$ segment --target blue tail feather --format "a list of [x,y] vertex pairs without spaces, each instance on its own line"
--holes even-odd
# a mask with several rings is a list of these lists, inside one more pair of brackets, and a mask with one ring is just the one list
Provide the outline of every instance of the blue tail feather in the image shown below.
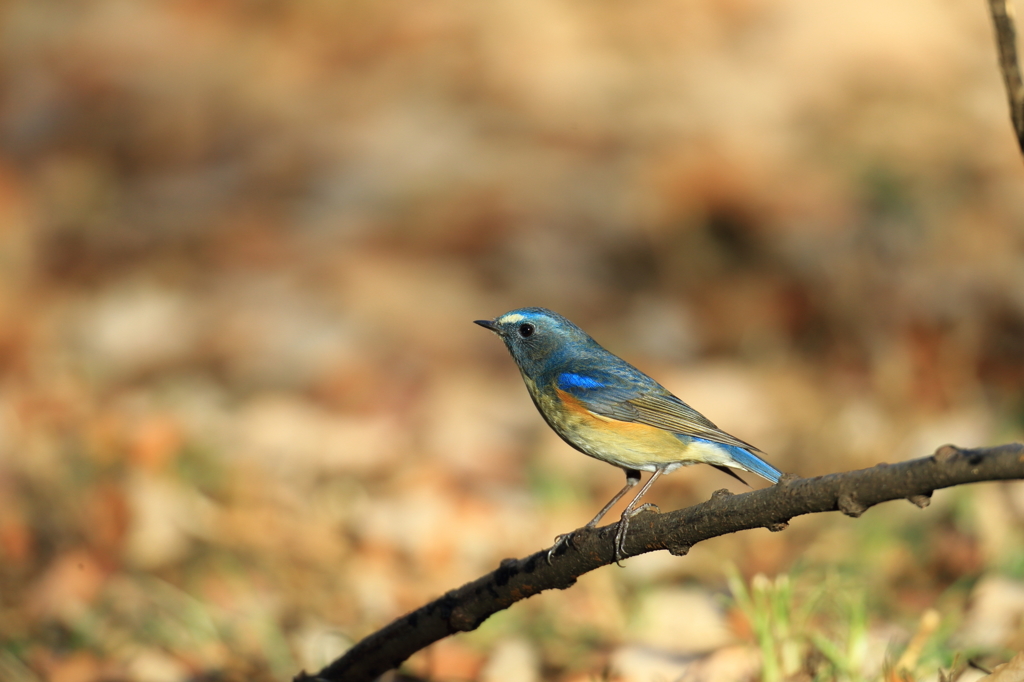
[[780,480],[782,473],[766,462],[754,454],[744,449],[737,446],[719,444],[721,448],[725,449],[736,463],[746,470],[752,472],[776,484]]

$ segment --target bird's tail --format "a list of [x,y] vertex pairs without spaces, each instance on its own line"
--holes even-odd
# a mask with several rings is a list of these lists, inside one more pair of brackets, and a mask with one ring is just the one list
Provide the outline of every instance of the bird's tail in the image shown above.
[[730,445],[725,447],[739,468],[756,474],[775,484],[780,480],[782,473],[766,462],[754,454],[747,450],[739,447]]

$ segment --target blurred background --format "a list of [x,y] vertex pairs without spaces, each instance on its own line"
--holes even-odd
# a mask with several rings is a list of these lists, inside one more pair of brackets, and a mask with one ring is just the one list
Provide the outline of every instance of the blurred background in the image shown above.
[[[357,640],[410,609],[582,525],[624,482],[620,471],[570,450],[541,422],[502,343],[470,322],[530,304],[558,310],[732,433],[759,446],[780,469],[810,476],[928,455],[945,442],[981,447],[1024,436],[1024,166],[1012,132],[985,3],[979,1],[655,0],[327,1],[12,0],[0,6],[0,680],[15,682],[265,680],[316,670]],[[584,576],[572,590],[540,595],[410,659],[404,673],[417,679],[504,682],[611,680],[875,679],[904,654],[917,680],[973,655],[996,664],[1024,645],[1024,489],[1012,483],[938,492],[928,510],[893,502],[854,520],[835,515],[795,519],[785,533],[756,531],[706,542],[684,557],[652,554]],[[648,498],[666,510],[693,504],[736,482],[709,467],[691,467],[659,481]]]

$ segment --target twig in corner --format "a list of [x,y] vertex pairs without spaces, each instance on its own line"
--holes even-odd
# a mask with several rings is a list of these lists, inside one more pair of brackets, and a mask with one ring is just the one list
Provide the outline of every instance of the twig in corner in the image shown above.
[[1022,154],[1024,154],[1024,86],[1017,51],[1016,30],[1012,6],[1008,4],[1008,0],[989,0],[989,6],[995,29],[1001,70],[1008,97],[1012,122]]

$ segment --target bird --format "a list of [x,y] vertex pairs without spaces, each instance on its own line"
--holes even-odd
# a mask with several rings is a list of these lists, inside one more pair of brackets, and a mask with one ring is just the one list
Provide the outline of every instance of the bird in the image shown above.
[[[584,454],[621,468],[626,474],[626,484],[583,528],[594,528],[611,508],[642,480],[641,471],[652,475],[622,513],[616,531],[614,550],[616,564],[625,556],[624,545],[630,518],[646,510],[658,510],[655,504],[636,506],[658,478],[681,467],[699,463],[708,464],[747,484],[733,469],[753,473],[775,484],[783,474],[759,456],[765,454],[759,449],[727,433],[640,370],[601,346],[578,326],[556,312],[540,307],[526,307],[512,310],[493,319],[473,321],[500,336],[519,369],[532,401],[548,425],[568,444]],[[548,563],[561,544],[572,541],[575,531],[558,536],[547,555]]]

